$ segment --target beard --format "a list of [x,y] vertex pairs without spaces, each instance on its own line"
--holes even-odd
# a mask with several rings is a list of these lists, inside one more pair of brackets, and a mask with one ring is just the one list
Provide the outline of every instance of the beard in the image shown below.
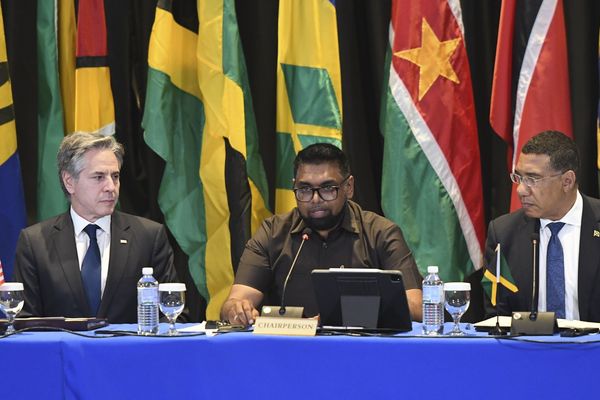
[[328,231],[333,229],[340,223],[343,218],[347,206],[344,206],[339,213],[335,214],[331,213],[330,214],[320,218],[313,218],[308,215],[301,215],[306,225],[315,231]]

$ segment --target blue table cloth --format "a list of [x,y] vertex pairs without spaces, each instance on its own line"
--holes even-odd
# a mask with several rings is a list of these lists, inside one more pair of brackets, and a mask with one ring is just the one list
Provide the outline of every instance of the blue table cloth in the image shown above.
[[[415,324],[413,332],[392,337],[321,336],[309,337],[261,336],[246,332],[225,334],[212,337],[115,337],[99,338],[83,337],[64,332],[25,332],[0,339],[0,383],[1,399],[164,399],[241,398],[245,399],[306,398],[354,399],[415,398],[586,398],[598,391],[594,386],[600,360],[600,334],[571,339],[557,337],[532,337],[510,340],[485,337],[450,338],[412,337],[420,332],[420,324]],[[134,329],[133,325],[114,325],[111,329]],[[166,325],[161,325],[161,331],[166,331]]]

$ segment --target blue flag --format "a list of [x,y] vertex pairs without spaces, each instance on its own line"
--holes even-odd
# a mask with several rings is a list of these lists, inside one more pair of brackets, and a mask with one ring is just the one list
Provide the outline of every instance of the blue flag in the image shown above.
[[17,140],[11,86],[10,82],[2,14],[0,9],[0,261],[3,265],[5,281],[11,280],[15,254],[16,244],[20,230],[25,226],[26,216],[22,181],[19,157],[17,151]]

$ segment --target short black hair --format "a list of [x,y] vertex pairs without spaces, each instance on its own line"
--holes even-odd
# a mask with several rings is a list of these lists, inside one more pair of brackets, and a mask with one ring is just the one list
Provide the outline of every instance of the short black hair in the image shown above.
[[330,163],[337,164],[343,177],[347,177],[351,173],[349,163],[347,158],[343,151],[336,146],[330,143],[320,142],[308,146],[298,153],[294,161],[294,179],[301,164],[317,164]]
[[540,133],[528,140],[521,150],[522,154],[541,154],[548,155],[550,159],[550,164],[551,168],[562,173],[570,170],[574,170],[576,177],[580,166],[580,162],[578,149],[574,141],[563,133],[558,131],[548,130]]

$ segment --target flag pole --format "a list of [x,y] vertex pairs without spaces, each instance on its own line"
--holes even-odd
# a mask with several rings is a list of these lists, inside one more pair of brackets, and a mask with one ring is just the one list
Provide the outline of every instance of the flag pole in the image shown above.
[[492,294],[496,316],[496,323],[494,329],[490,330],[489,335],[500,336],[506,335],[506,331],[502,329],[499,323],[499,314],[498,310],[497,303],[498,292],[500,287],[501,267],[501,246],[498,242],[496,249],[496,276],[495,289]]

